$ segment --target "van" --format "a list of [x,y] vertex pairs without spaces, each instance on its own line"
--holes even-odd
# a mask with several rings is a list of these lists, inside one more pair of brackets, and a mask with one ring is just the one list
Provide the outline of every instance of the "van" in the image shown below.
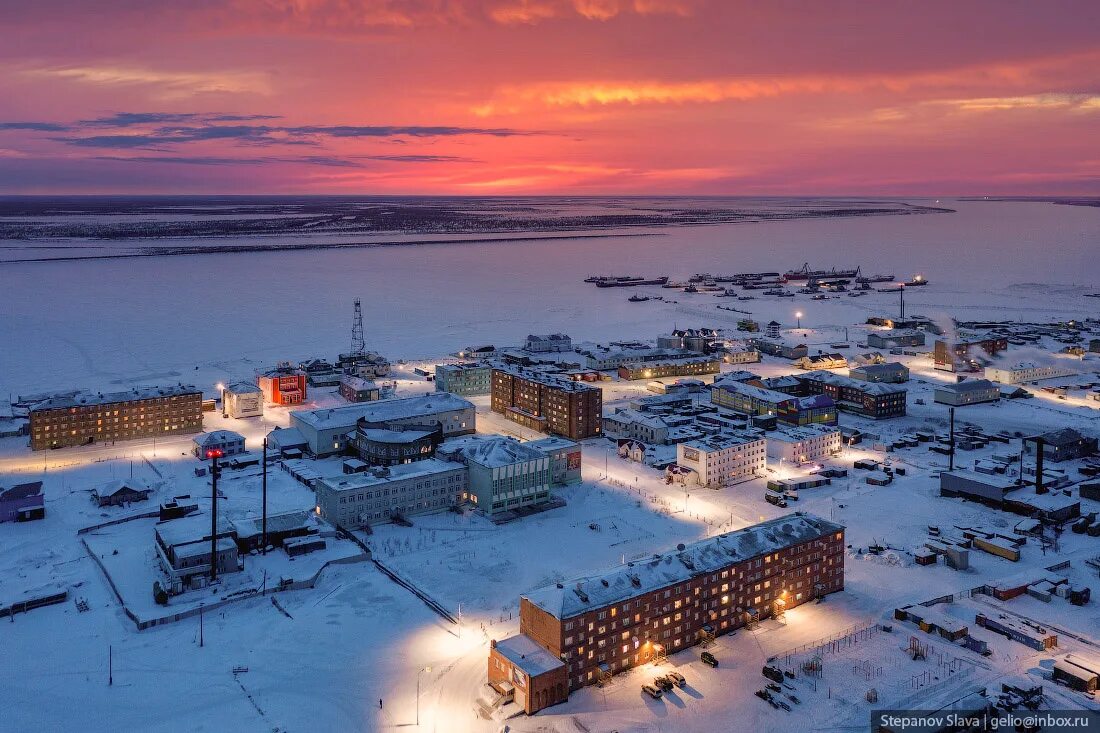
[[716,657],[709,652],[705,651],[701,653],[700,659],[703,663],[709,666],[713,667],[717,667],[719,663]]
[[663,694],[661,690],[651,685],[646,684],[642,686],[642,691],[649,696],[655,700],[660,699]]

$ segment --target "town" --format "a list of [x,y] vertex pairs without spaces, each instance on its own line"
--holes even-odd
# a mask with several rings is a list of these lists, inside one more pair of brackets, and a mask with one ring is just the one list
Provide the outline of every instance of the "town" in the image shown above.
[[[110,643],[78,642],[89,684],[114,685],[141,654],[136,638],[228,650],[250,625],[279,624],[279,633],[320,634],[314,607],[358,581],[383,601],[353,611],[379,626],[363,643],[391,650],[397,666],[369,672],[355,696],[378,708],[349,712],[395,725],[432,720],[433,730],[535,730],[545,716],[572,716],[578,727],[735,706],[760,725],[816,719],[832,726],[863,725],[873,709],[914,707],[958,715],[1047,708],[1095,711],[1100,658],[1092,590],[1100,578],[1100,320],[975,322],[906,314],[904,291],[913,281],[895,287],[866,320],[821,330],[799,309],[787,323],[741,318],[736,326],[665,327],[645,341],[590,342],[573,333],[531,334],[519,345],[475,344],[432,360],[410,361],[368,350],[361,302],[352,304],[350,347],[333,357],[301,354],[219,382],[76,386],[11,397],[0,422],[0,606],[28,648],[54,623],[87,635],[111,618]],[[837,290],[859,273],[804,268],[786,273],[691,278],[752,288],[774,276],[809,282],[806,295]],[[225,669],[264,721],[270,713],[253,699],[271,663],[256,655]],[[668,287],[668,278],[593,277],[603,287]]]

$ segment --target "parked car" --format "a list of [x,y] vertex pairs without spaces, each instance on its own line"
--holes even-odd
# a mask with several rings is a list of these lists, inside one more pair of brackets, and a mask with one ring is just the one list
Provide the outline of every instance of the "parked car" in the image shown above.
[[654,699],[660,699],[663,694],[661,690],[651,685],[642,685],[642,691],[649,696]]
[[717,667],[719,663],[716,657],[712,653],[705,651],[701,653],[700,659],[703,663],[709,666],[713,667]]
[[670,679],[674,682],[676,686],[682,688],[686,686],[686,678],[681,674],[672,670],[671,672],[667,673],[666,677]]
[[673,689],[674,685],[671,679],[665,676],[658,676],[654,678],[654,686],[663,691],[669,691]]

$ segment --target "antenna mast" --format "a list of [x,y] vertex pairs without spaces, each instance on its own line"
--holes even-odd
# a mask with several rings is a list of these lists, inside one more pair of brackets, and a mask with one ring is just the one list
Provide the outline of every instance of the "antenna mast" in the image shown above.
[[352,330],[352,341],[351,354],[358,355],[365,353],[365,340],[363,326],[363,320],[360,299],[356,298],[354,302],[354,312]]

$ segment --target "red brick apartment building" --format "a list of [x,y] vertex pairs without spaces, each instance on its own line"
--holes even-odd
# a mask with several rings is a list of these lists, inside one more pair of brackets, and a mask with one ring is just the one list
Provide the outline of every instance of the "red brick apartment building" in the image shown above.
[[602,435],[602,391],[598,388],[557,374],[543,373],[515,368],[493,368],[491,380],[491,409],[528,428],[577,440]]
[[[603,574],[557,583],[520,597],[520,634],[492,645],[488,662],[490,684],[501,694],[511,693],[528,714],[566,699],[569,691],[604,680],[612,675],[692,646],[706,639],[729,632],[759,618],[771,616],[844,588],[844,527],[813,515],[799,512],[703,540],[647,560],[625,564]],[[522,691],[515,679],[525,682]]]
[[40,450],[183,433],[197,433],[202,431],[202,392],[193,386],[178,385],[163,387],[143,388],[117,393],[85,393],[48,399],[30,408],[30,445],[33,450]]
[[942,339],[935,341],[933,349],[934,368],[953,372],[962,371],[976,371],[980,368],[972,353],[977,347],[988,356],[994,356],[1008,348],[1007,337],[994,337],[975,341],[959,341],[949,342]]

